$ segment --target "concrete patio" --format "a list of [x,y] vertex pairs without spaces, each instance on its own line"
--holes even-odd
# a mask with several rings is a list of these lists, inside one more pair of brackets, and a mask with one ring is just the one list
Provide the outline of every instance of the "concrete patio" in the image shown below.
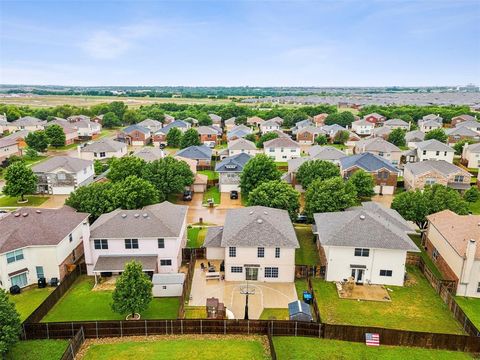
[[358,285],[354,284],[352,288],[349,289],[340,283],[336,283],[337,290],[339,297],[343,299],[362,300],[367,301],[390,302],[391,299],[386,288],[382,285],[378,285],[368,284]]

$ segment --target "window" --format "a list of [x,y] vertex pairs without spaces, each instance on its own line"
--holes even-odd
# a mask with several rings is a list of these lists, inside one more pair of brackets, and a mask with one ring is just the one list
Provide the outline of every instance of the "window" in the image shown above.
[[39,278],[43,278],[45,277],[44,275],[44,271],[43,266],[36,266],[36,271],[38,280]]
[[158,241],[158,248],[165,248],[165,242],[163,238],[159,238]]
[[236,257],[236,247],[229,247],[229,257]]
[[433,248],[432,252],[432,256],[434,260],[437,260],[439,256],[439,253],[437,249],[435,248]]
[[73,234],[70,233],[69,236],[69,242],[72,242],[73,240]]
[[170,259],[161,259],[160,261],[160,265],[163,266],[171,266],[172,264],[172,260]]
[[427,178],[425,182],[425,185],[432,185],[436,183],[436,179],[434,178]]
[[27,276],[26,272],[15,276],[13,276],[10,278],[11,284],[12,286],[17,285],[22,288],[28,285]]
[[278,267],[265,267],[265,278],[278,278]]
[[381,157],[385,156],[384,155],[384,152],[380,152],[377,154]]
[[480,293],[480,281],[477,286],[477,293]]
[[454,178],[454,182],[459,182],[463,183],[464,181],[464,176],[462,175],[456,175]]
[[438,151],[436,151],[436,156],[439,156],[440,152]]
[[24,259],[23,250],[16,250],[6,254],[7,262],[8,264],[11,263]]
[[386,171],[382,171],[377,173],[377,178],[380,179],[388,179],[389,175],[390,174]]
[[259,258],[263,258],[264,256],[265,251],[264,247],[258,247],[257,250],[257,257]]
[[125,239],[125,249],[137,249],[139,248],[138,243],[138,239]]
[[167,286],[162,286],[162,289],[165,290],[167,289]]
[[392,275],[392,270],[380,270],[380,276],[382,276],[391,277]]
[[66,178],[66,174],[64,173],[59,172],[61,173],[57,173],[57,179],[60,180],[65,180]]
[[105,152],[100,152],[100,157],[105,157],[106,156]]
[[354,255],[360,257],[369,257],[369,249],[363,248],[355,248]]
[[231,273],[242,273],[243,271],[243,267],[239,266],[232,266],[231,269]]
[[97,157],[97,153],[95,151],[94,153],[94,157]]
[[273,152],[276,150],[273,148],[269,148],[269,152]]
[[275,258],[280,258],[280,248],[276,247],[278,248],[275,248]]
[[104,239],[97,239],[95,240],[94,241],[94,248],[97,249],[108,249],[108,240]]
[[447,156],[447,152],[445,150],[444,155],[445,156]]
[[426,150],[423,150],[423,155],[426,155]]

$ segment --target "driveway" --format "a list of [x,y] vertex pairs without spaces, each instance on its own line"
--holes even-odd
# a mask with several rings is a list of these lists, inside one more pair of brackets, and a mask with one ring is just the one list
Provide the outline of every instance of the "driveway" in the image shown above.
[[380,203],[388,208],[392,207],[391,206],[391,204],[394,198],[394,195],[376,195],[372,197],[372,201]]
[[39,206],[37,207],[40,208],[53,209],[57,208],[61,208],[65,204],[65,200],[70,196],[66,195],[49,195],[49,199]]

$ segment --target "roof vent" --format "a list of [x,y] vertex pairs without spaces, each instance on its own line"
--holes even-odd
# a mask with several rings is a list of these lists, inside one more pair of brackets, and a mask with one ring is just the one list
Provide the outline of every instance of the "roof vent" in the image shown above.
[[257,219],[257,223],[260,224],[264,223],[263,222],[263,220],[261,219]]
[[14,215],[15,217],[19,217],[20,215],[20,213],[15,213]]
[[254,211],[250,211],[249,214],[252,215],[253,215]]
[[136,218],[138,218],[140,215],[141,214],[135,213],[134,216]]
[[36,212],[37,214],[41,214],[42,213],[41,210],[37,209]]
[[268,215],[268,212],[266,211],[263,212],[265,213],[263,214]]
[[362,220],[365,220],[365,215],[360,215],[360,219]]
[[28,213],[22,213],[23,218],[24,217],[27,217],[28,215]]
[[142,217],[143,215],[143,218],[147,218],[148,216],[148,214],[147,213],[143,213]]
[[120,216],[122,216],[122,218],[126,218],[127,216],[128,215],[124,213]]

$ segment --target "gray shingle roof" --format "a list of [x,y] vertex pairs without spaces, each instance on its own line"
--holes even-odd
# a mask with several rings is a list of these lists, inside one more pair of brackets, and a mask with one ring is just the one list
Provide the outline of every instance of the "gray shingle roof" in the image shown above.
[[154,147],[145,147],[140,149],[133,154],[133,156],[140,158],[147,162],[151,162],[164,157],[165,155],[162,149]]
[[87,145],[82,148],[81,147],[81,152],[116,152],[121,149],[126,147],[128,146],[124,143],[107,138],[104,138]]
[[39,164],[33,166],[31,171],[38,173],[48,173],[60,168],[64,169],[71,173],[76,173],[88,167],[92,166],[93,162],[89,160],[85,160],[77,158],[65,156],[54,156]]
[[241,153],[224,159],[220,162],[216,164],[215,169],[216,172],[242,172],[245,165],[251,158],[251,156],[245,153]]
[[131,125],[123,129],[122,131],[127,134],[133,131],[139,131],[147,135],[150,135],[150,129],[147,128],[138,124],[133,124],[135,125]]
[[294,229],[287,211],[260,206],[249,207],[227,210],[222,239],[221,243],[222,247],[232,246],[243,247],[257,247],[259,246],[270,247],[299,248],[299,245]]
[[390,119],[384,122],[384,126],[402,126],[407,127],[409,124],[405,121],[401,119]]
[[391,152],[401,152],[400,148],[389,142],[380,137],[376,137],[374,138],[370,138],[358,141],[356,144],[356,148],[360,148],[363,151],[367,151],[386,152],[384,153]]
[[456,127],[454,128],[448,129],[446,132],[447,135],[451,136],[455,136],[474,137],[479,137],[480,133],[471,129],[468,127]]
[[419,130],[415,130],[408,132],[405,134],[405,138],[406,142],[419,141],[423,141],[425,137],[425,133]]
[[255,150],[257,149],[255,144],[251,141],[241,138],[240,138],[229,143],[228,148],[228,150]]
[[200,126],[196,129],[198,133],[198,134],[203,135],[208,135],[208,134],[212,135],[216,135],[219,133],[216,130],[208,126]]
[[253,131],[249,128],[243,125],[240,126],[238,126],[228,132],[227,133],[227,139],[231,139],[232,137],[236,137],[240,138],[244,137],[249,134]]
[[341,169],[345,170],[350,168],[354,166],[358,167],[368,172],[373,172],[385,169],[391,172],[397,173],[400,171],[396,168],[387,160],[374,154],[366,152],[368,153],[365,153],[354,155],[344,157],[339,160],[340,161]]
[[211,160],[212,154],[212,149],[204,145],[200,145],[202,146],[191,146],[181,150],[176,153],[177,156],[179,156],[191,159],[200,160],[200,159],[207,160]]
[[140,255],[100,255],[97,260],[94,267],[93,272],[112,272],[123,271],[127,263],[133,261],[141,262],[143,271],[155,271],[157,268],[157,255]]
[[272,148],[270,147],[277,148],[299,148],[300,146],[297,142],[288,137],[280,137],[264,142],[264,148]]
[[142,209],[134,210],[126,210],[118,209],[106,214],[101,215],[92,225],[90,234],[91,238],[116,238],[175,237],[180,235],[186,216],[188,206],[178,205],[165,201],[161,203],[147,206]]
[[312,146],[309,150],[309,155],[313,158],[321,160],[338,160],[341,158],[346,156],[346,154],[340,150],[334,147],[330,146],[324,146],[314,145],[316,146]]
[[22,117],[12,122],[12,124],[16,125],[17,126],[24,126],[41,125],[45,125],[47,122],[43,120],[39,119],[35,117],[29,116],[24,116],[26,117]]
[[190,126],[191,125],[187,122],[180,120],[174,120],[174,121],[170,123],[161,129],[160,129],[156,132],[159,133],[168,134],[169,130],[176,127],[177,128],[189,128]]
[[434,151],[441,151],[454,152],[454,149],[447,145],[435,139],[432,139],[417,143],[417,149],[421,150]]
[[221,247],[221,244],[223,232],[223,227],[221,226],[217,226],[215,227],[208,227],[203,246],[206,247]]
[[236,117],[232,117],[224,121],[225,125],[235,125]]
[[472,144],[468,145],[468,151],[472,153],[480,153],[480,143],[475,143],[477,144]]
[[145,127],[149,127],[160,128],[162,127],[162,123],[160,121],[153,119],[146,119],[136,124]]
[[441,174],[446,177],[451,174],[456,173],[462,172],[466,174],[470,174],[458,166],[457,166],[447,162],[443,160],[428,160],[414,163],[406,163],[404,172],[410,172],[415,175],[419,175],[431,172],[431,171],[435,171]]

